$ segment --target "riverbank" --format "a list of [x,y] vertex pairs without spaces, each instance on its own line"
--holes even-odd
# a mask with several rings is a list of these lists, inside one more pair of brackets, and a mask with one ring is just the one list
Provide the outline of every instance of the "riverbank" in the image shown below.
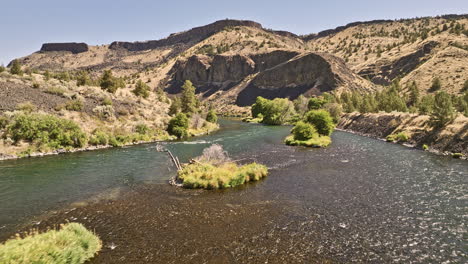
[[425,144],[429,151],[448,155],[454,153],[462,153],[465,157],[468,156],[468,118],[461,115],[445,126],[439,129],[433,129],[430,125],[430,116],[405,113],[392,112],[394,113],[369,113],[365,114],[359,113],[351,113],[343,114],[337,126],[338,129],[364,136],[381,139],[385,139],[388,135],[392,135],[404,132],[408,134],[409,138],[407,142],[401,142],[408,146],[413,146],[422,149]]
[[[132,142],[126,143],[121,146],[104,145],[92,146],[87,146],[83,148],[77,148],[59,149],[48,152],[34,152],[23,155],[19,155],[5,154],[0,152],[0,161],[5,160],[11,160],[24,158],[28,158],[48,156],[70,153],[83,152],[98,150],[113,148],[125,147],[144,144],[173,141],[178,138],[171,136],[166,139]],[[189,132],[190,137],[198,137],[210,134],[220,129],[220,126],[216,124],[217,125],[211,125],[204,129],[197,129],[199,130],[191,129]]]

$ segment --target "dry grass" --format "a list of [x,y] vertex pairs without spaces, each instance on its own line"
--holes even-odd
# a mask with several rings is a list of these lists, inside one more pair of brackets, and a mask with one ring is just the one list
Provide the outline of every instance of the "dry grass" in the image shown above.
[[34,263],[53,264],[76,264],[83,263],[93,257],[102,248],[102,243],[98,237],[93,233],[89,231],[82,225],[78,223],[71,223],[62,226],[60,230],[51,230],[44,233],[32,232],[23,238],[19,237],[9,240],[0,246],[0,262],[12,264],[30,264]]

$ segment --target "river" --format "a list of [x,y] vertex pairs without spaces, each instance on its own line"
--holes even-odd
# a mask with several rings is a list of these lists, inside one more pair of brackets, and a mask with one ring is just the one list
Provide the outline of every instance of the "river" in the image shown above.
[[[183,190],[166,185],[169,178],[176,172],[166,154],[156,151],[156,144],[150,144],[36,158],[5,161],[0,161],[0,242],[18,230],[38,224],[53,224],[70,218],[64,208],[77,208],[72,218],[94,228],[103,239],[105,248],[95,261],[100,263],[120,262],[132,248],[132,235],[147,239],[139,241],[135,237],[135,255],[170,263],[223,261],[236,263],[255,262],[329,262],[461,263],[467,259],[468,185],[468,162],[438,155],[340,131],[334,132],[332,145],[325,149],[311,149],[287,146],[281,143],[291,128],[258,125],[229,120],[221,120],[221,129],[213,134],[188,140],[163,143],[184,162],[200,153],[204,148],[214,143],[221,144],[234,160],[253,160],[267,165],[270,170],[269,177],[259,182],[231,190],[217,191]],[[127,229],[131,222],[147,228],[147,233],[129,230],[118,234],[108,234],[107,228],[114,230]],[[179,230],[183,229],[186,236],[180,237],[163,222],[170,221]],[[184,245],[190,242],[190,246],[169,250],[164,243]],[[154,248],[145,250],[144,241],[152,241]],[[121,245],[114,250],[107,249],[109,242]],[[104,212],[105,219],[95,216],[95,212]],[[208,248],[194,250],[194,245]],[[206,224],[211,225],[208,229],[200,228]]]

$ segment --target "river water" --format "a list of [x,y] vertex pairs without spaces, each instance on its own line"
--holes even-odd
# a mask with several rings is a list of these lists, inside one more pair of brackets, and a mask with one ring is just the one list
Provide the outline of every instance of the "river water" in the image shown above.
[[[269,176],[258,183],[227,191],[208,191],[182,190],[167,186],[167,181],[176,171],[165,153],[156,152],[156,144],[151,144],[46,157],[0,162],[0,239],[4,239],[25,225],[30,227],[39,217],[66,207],[77,206],[83,201],[99,201],[103,199],[117,199],[145,185],[162,189],[157,201],[191,201],[192,218],[183,221],[197,221],[197,213],[216,207],[229,222],[229,215],[237,212],[245,218],[227,223],[214,221],[213,226],[220,226],[218,232],[227,231],[226,239],[203,241],[204,230],[192,231],[200,237],[190,243],[216,243],[222,245],[233,262],[274,262],[271,258],[277,255],[276,262],[307,262],[323,258],[332,262],[461,263],[467,260],[468,186],[468,162],[441,156],[340,131],[334,132],[332,145],[325,149],[311,149],[287,146],[281,143],[291,128],[266,126],[221,119],[221,130],[213,134],[186,141],[164,143],[183,163],[190,158],[199,155],[204,148],[214,143],[221,144],[234,160],[253,160],[267,165],[270,170]],[[195,261],[179,251],[165,258],[166,263],[173,261],[170,257],[179,254],[178,261]],[[246,227],[244,236],[230,235],[230,228]],[[247,227],[240,222],[247,221],[253,222],[264,220],[266,224]],[[181,238],[168,233],[164,239],[179,243]],[[113,252],[102,253],[104,259],[112,261]],[[182,195],[175,200],[171,191]]]

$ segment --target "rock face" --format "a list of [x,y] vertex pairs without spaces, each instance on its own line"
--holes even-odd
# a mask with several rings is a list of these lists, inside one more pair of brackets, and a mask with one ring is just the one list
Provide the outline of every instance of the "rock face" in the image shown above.
[[363,89],[362,84],[362,80],[345,65],[344,61],[332,55],[321,53],[306,53],[267,69],[259,73],[250,83],[247,87],[240,92],[235,103],[240,106],[252,105],[258,95],[269,99],[278,98],[276,97],[295,99],[301,94],[316,95],[334,90],[340,87],[346,87],[353,90],[358,90]]
[[256,22],[251,21],[237,20],[220,20],[208,25],[200,27],[197,27],[187,31],[173,34],[168,37],[164,39],[158,40],[154,40],[143,42],[114,42],[108,47],[111,49],[124,49],[130,51],[138,51],[154,49],[166,46],[178,44],[186,44],[192,42],[197,42],[210,36],[222,30],[227,27],[243,26],[259,28],[262,28],[262,25]]
[[387,85],[391,83],[391,81],[399,76],[403,76],[407,74],[415,69],[420,65],[429,59],[429,56],[434,48],[435,48],[440,44],[434,41],[430,41],[422,45],[419,49],[414,52],[407,55],[401,57],[394,61],[379,61],[378,63],[369,65],[365,68],[359,71],[359,75],[369,79],[376,84]]
[[321,53],[312,53],[300,54],[294,51],[278,50],[268,53],[249,55],[218,55],[211,57],[200,55],[195,55],[186,60],[178,61],[171,70],[172,80],[167,91],[171,93],[179,93],[181,85],[185,80],[190,80],[197,88],[197,93],[204,93],[210,90],[204,97],[220,90],[226,90],[244,81],[249,84],[237,94],[236,104],[240,106],[252,105],[258,95],[267,98],[287,97],[293,99],[302,94],[320,94],[327,91],[331,91],[339,87],[346,87],[357,90],[362,89],[362,79],[351,71],[342,60],[332,55]]
[[61,51],[68,51],[73,53],[74,54],[85,52],[86,52],[90,49],[86,43],[79,43],[71,42],[69,43],[47,43],[43,44],[40,51],[42,52]]
[[249,56],[241,55],[216,55],[212,57],[201,55],[195,55],[186,60],[180,60],[176,63],[171,71],[173,75],[173,85],[167,90],[171,93],[176,93],[180,92],[180,84],[187,80],[192,81],[198,89],[198,92],[205,91],[207,87],[219,87],[240,82],[246,77],[251,74],[259,72],[275,66],[299,54],[297,52],[283,51],[274,51],[274,52]]
[[468,155],[468,131],[467,126],[468,118],[460,115],[450,123],[440,129],[435,129],[430,126],[430,117],[428,116],[405,113],[347,113],[342,116],[338,125],[338,128],[350,131],[363,135],[378,138],[384,138],[391,134],[396,134],[404,131],[410,136],[409,143],[421,147],[425,143],[431,148],[443,152],[463,153],[464,155]]

